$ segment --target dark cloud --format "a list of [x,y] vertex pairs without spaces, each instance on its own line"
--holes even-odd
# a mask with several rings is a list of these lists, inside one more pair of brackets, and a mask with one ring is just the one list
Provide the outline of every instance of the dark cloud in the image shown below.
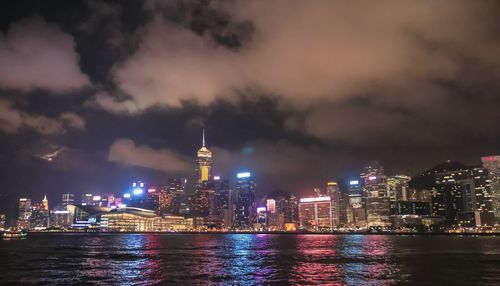
[[11,24],[6,34],[0,36],[0,88],[16,90],[27,92],[36,89],[44,89],[56,93],[70,92],[84,87],[90,84],[88,77],[79,70],[79,57],[75,50],[75,43],[72,36],[64,32],[55,24],[49,24],[41,17],[32,17],[17,21]]
[[[368,2],[296,1],[116,1],[54,2],[44,5],[28,2],[10,8],[14,16],[2,17],[2,37],[0,41],[0,60],[9,61],[0,82],[1,88],[10,92],[0,100],[0,135],[5,152],[0,158],[8,180],[7,185],[34,193],[39,189],[56,193],[72,185],[75,192],[99,190],[119,191],[122,186],[135,178],[161,183],[168,176],[194,176],[194,155],[200,144],[201,127],[206,129],[208,145],[214,153],[215,171],[229,178],[238,170],[249,169],[257,174],[261,193],[280,187],[303,194],[329,180],[355,174],[364,161],[380,160],[389,173],[416,173],[446,159],[454,159],[477,165],[480,155],[500,152],[496,124],[499,120],[500,38],[499,5],[493,2],[450,1],[428,2],[386,1]],[[37,45],[25,58],[11,43],[21,47]],[[64,148],[50,162],[44,159],[60,148]],[[33,174],[32,182],[21,181],[26,174]]]

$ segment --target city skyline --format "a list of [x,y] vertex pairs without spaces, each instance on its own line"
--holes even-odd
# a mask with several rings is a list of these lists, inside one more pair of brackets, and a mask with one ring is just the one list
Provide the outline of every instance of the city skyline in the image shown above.
[[[184,180],[184,185],[183,189],[186,194],[194,194],[198,190],[197,186],[207,180],[222,179],[228,182],[228,188],[237,188],[237,184],[240,174],[251,174],[254,178],[256,172],[252,169],[246,168],[239,168],[231,172],[229,176],[221,176],[216,167],[217,158],[213,158],[211,151],[207,147],[205,135],[205,130],[203,127],[201,137],[201,143],[200,147],[193,158],[193,171],[181,177],[171,176],[164,176],[160,180],[146,182],[148,187],[160,188],[169,184],[171,180]],[[361,166],[349,176],[337,177],[333,176],[326,181],[316,183],[309,188],[296,192],[279,188],[269,190],[261,187],[256,190],[261,190],[255,194],[261,197],[265,197],[277,192],[282,192],[302,196],[319,195],[320,192],[325,194],[328,193],[329,182],[340,183],[343,187],[343,192],[349,194],[351,190],[346,190],[346,187],[355,180],[364,180],[370,175],[377,175],[379,171],[364,171],[368,173],[361,171],[370,163],[366,163]],[[137,182],[144,182],[141,178],[132,178],[122,183],[124,187],[119,189],[109,190],[88,190],[82,193],[76,195],[84,197],[88,194],[112,194],[120,196],[127,192],[129,184],[135,180],[142,180]],[[479,161],[483,164],[488,164],[488,159],[494,160],[499,156],[482,156]],[[412,176],[396,171],[392,174],[392,177],[407,176],[406,183],[409,183]],[[53,201],[59,202],[62,194],[67,193],[63,191],[62,193],[52,192]],[[13,199],[31,197],[30,195],[20,195],[10,198],[10,202],[5,200],[3,202],[11,203]],[[480,165],[473,165],[469,166],[463,165],[463,170],[468,169],[482,166]],[[419,176],[426,173],[430,168],[419,172],[414,176]],[[449,160],[439,164],[452,163],[462,165],[458,162],[453,162]],[[389,186],[384,185],[383,190],[389,192]],[[4,212],[11,213],[15,210],[11,209],[5,209]],[[380,166],[381,169],[380,174],[384,174],[384,168]],[[370,162],[379,164],[378,160]],[[47,193],[43,194],[45,200],[47,197]]]
[[438,1],[356,0],[0,0],[0,260],[0,285],[376,285],[500,285],[500,108],[500,1],[442,0]]
[[[310,190],[305,194],[294,194],[286,191],[260,192],[255,175],[252,171],[237,172],[234,178],[223,177],[213,172],[215,158],[207,146],[203,128],[201,145],[196,154],[193,185],[184,178],[169,178],[166,185],[156,182],[132,181],[127,188],[118,191],[96,192],[81,194],[81,200],[75,200],[75,194],[64,193],[60,204],[50,209],[46,194],[41,202],[24,197],[19,198],[19,204],[15,214],[8,213],[0,228],[16,225],[18,229],[37,231],[50,230],[77,231],[81,229],[97,229],[101,231],[199,231],[206,230],[229,231],[295,231],[299,230],[318,231],[361,231],[382,229],[396,231],[407,228],[422,231],[436,231],[440,232],[457,228],[482,230],[494,227],[500,216],[500,156],[486,156],[481,158],[482,166],[466,166],[456,162],[447,161],[413,177],[403,174],[387,174],[378,160],[365,163],[358,175],[338,181],[329,181]],[[125,220],[124,213],[130,218]]]

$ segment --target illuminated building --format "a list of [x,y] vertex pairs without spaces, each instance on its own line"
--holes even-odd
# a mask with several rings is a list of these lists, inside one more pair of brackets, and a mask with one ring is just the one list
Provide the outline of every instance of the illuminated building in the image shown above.
[[[327,185],[327,194],[331,199],[332,222],[332,223],[334,227],[338,227],[340,225],[341,209],[341,204],[343,201],[341,197],[342,195],[339,188],[338,184],[335,182],[328,182]],[[344,210],[345,213],[345,207],[343,210]]]
[[19,201],[18,217],[17,222],[17,228],[20,229],[29,229],[29,221],[31,214],[31,199],[25,198],[20,198]]
[[360,175],[360,177],[363,181],[367,181],[369,177],[374,176],[383,176],[384,174],[384,168],[376,161],[371,161],[371,162],[364,165],[363,167],[363,171]]
[[396,215],[412,215],[429,216],[431,213],[430,209],[430,205],[428,202],[408,201],[398,201],[394,204],[396,205],[395,212]]
[[284,226],[284,230],[288,232],[292,232],[297,231],[297,224],[295,223],[285,223]]
[[359,179],[351,179],[348,183],[348,189],[346,207],[346,222],[348,225],[360,227],[366,225],[366,211],[365,207],[366,203],[363,193],[362,185]]
[[215,187],[212,181],[205,180],[201,182],[196,185],[195,193],[191,197],[191,209],[192,207],[191,214],[202,217],[208,217],[210,210],[210,202],[211,198],[215,192]]
[[49,210],[49,206],[48,201],[46,195],[45,195],[43,200],[42,201],[42,205],[43,209],[47,211]]
[[68,210],[67,206],[71,204],[69,204],[65,206],[61,205],[53,209],[51,213],[50,225],[54,227],[61,227],[63,228],[70,227],[73,221],[73,214]]
[[209,149],[205,146],[205,133],[203,128],[203,130],[202,147],[198,150],[197,155],[197,165],[196,169],[198,176],[198,183],[201,183],[202,181],[206,181],[212,178],[212,154]]
[[[147,191],[145,183],[139,180],[138,181],[134,181],[130,184],[128,188],[122,197],[122,204],[127,207],[137,207],[144,208],[145,204],[149,203]],[[150,207],[155,208],[155,206],[148,205]],[[102,203],[100,206],[104,206]]]
[[74,204],[75,203],[74,198],[74,194],[70,193],[65,193],[63,194],[62,195],[62,206],[66,207],[66,206],[70,204]]
[[318,197],[322,196],[321,191],[321,189],[316,187],[316,188],[313,189],[313,192],[316,197]]
[[255,201],[256,197],[256,186],[254,177],[248,172],[237,173],[237,185],[236,183],[237,200],[235,212],[235,227],[241,229],[248,229],[252,227],[255,221],[256,217],[256,205]]
[[184,231],[191,230],[193,226],[193,222],[183,217],[175,216],[160,216],[152,210],[131,207],[117,208],[113,209],[104,207],[70,205],[71,211],[75,213],[75,222],[72,227],[85,229],[94,228],[102,231],[121,232],[142,232],[165,231]]
[[386,177],[384,174],[383,167],[375,161],[364,166],[364,171],[360,176],[364,181],[364,186],[363,191],[366,197],[366,207],[367,225],[370,227],[387,227],[391,226],[390,215],[390,204],[387,186]]
[[89,193],[87,193],[82,195],[82,199],[81,204],[85,206],[86,205],[93,205],[93,195]]
[[6,215],[4,214],[0,214],[0,230],[3,231],[5,229],[6,225]]
[[489,174],[489,178],[491,181],[491,193],[493,204],[493,209],[497,223],[500,219],[500,155],[497,156],[487,156],[481,158],[483,168],[487,169]]
[[406,201],[410,200],[409,195],[409,187],[408,185],[411,178],[410,176],[404,175],[393,175],[395,176],[391,176],[387,177],[387,180],[388,194],[391,201]]
[[[395,214],[396,205],[396,201],[410,201],[409,182],[412,177],[405,175],[395,175],[387,177],[387,186],[390,205],[391,214]],[[413,198],[410,200],[414,200]]]
[[180,214],[180,209],[182,197],[184,196],[187,182],[187,179],[183,178],[169,178],[167,186],[160,188],[158,196],[158,212],[165,214]]
[[473,168],[454,171],[438,173],[436,176],[436,187],[433,191],[432,196],[432,212],[434,216],[444,216],[448,225],[459,225],[461,221],[469,221],[472,216],[476,226],[482,226],[486,225],[490,226],[494,224],[494,220],[493,202],[490,176],[488,170],[483,168]]
[[274,213],[272,214],[276,213],[276,201],[273,199],[267,199],[266,201],[266,205],[267,211],[270,213]]
[[267,211],[266,207],[257,207],[256,210],[256,224],[254,227],[254,229],[264,229],[266,226],[267,228]]
[[280,195],[275,198],[276,204],[276,210],[278,214],[283,214],[284,219],[284,223],[297,223],[298,221],[298,203],[296,197],[292,194],[287,194],[283,195]]
[[49,205],[47,204],[43,203],[36,203],[31,205],[30,215],[29,220],[29,229],[32,230],[41,230],[47,228],[49,225],[49,210],[44,208]]
[[301,198],[299,204],[299,225],[301,229],[315,230],[330,229],[333,227],[333,223],[331,207],[331,198],[327,196],[322,197],[313,197]]
[[268,210],[267,214],[268,226],[269,230],[273,231],[277,231],[285,229],[284,228],[285,221],[284,217],[284,213],[280,212],[272,212]]
[[226,180],[224,180],[219,177],[218,179],[213,178],[216,185],[216,191],[218,194],[218,203],[217,207],[218,209],[217,213],[219,213],[221,227],[228,229],[232,229],[234,226],[234,221],[235,211],[237,199],[236,192],[229,188],[229,182]]

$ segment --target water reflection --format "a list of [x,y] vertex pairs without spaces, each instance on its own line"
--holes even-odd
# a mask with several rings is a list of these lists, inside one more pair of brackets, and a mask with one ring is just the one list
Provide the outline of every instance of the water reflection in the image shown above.
[[451,277],[460,277],[456,284],[467,280],[481,284],[498,285],[500,254],[499,239],[447,237],[401,237],[373,235],[291,235],[213,234],[165,234],[125,235],[98,234],[94,235],[43,235],[30,237],[29,243],[18,241],[0,242],[0,285],[9,285],[15,283],[53,285],[87,284],[92,285],[204,285],[208,284],[223,285],[304,284],[313,285],[395,285],[422,282],[422,284],[444,283]]

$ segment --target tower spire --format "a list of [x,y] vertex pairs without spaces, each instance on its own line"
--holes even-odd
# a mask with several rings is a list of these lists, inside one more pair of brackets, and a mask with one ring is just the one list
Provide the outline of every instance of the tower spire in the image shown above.
[[202,146],[205,147],[205,129],[203,128],[202,142]]

